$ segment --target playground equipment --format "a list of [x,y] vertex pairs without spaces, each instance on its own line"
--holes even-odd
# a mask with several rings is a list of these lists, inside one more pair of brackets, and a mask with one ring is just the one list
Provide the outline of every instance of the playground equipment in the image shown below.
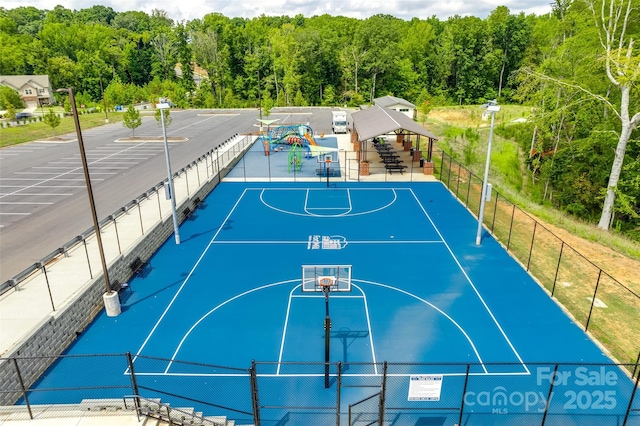
[[300,145],[304,150],[306,155],[310,156],[311,151],[309,146],[317,146],[317,144],[311,135],[313,134],[311,127],[304,125],[287,125],[283,126],[278,126],[271,129],[261,136],[265,149],[265,155],[269,155],[269,151],[273,150],[278,145]]
[[288,157],[288,173],[291,173],[292,169],[297,172],[301,171],[302,165],[302,146],[298,143],[294,143],[291,147]]

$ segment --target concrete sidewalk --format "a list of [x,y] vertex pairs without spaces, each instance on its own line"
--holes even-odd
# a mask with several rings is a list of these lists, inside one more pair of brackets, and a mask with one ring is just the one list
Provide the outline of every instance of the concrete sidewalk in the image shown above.
[[[102,269],[96,236],[93,234],[61,254],[49,261],[27,278],[0,296],[0,357],[11,356],[12,349],[18,347],[45,323],[62,311],[90,286],[94,279],[102,275]],[[163,221],[170,220],[172,213],[170,200],[166,199],[163,188],[161,188],[154,193],[148,194],[132,207],[101,228],[101,234],[106,261],[108,266],[131,250],[154,227]],[[244,140],[244,136],[238,136],[218,149],[216,161],[210,161],[203,159],[190,168],[186,168],[174,181],[177,206],[190,200],[190,196],[206,183],[217,178],[218,169],[223,168],[232,162],[234,157],[241,150],[235,145]]]

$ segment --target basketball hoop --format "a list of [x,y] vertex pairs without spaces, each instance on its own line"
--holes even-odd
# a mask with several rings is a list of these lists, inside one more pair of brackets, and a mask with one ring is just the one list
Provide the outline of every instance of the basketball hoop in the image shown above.
[[320,276],[318,277],[317,278],[317,282],[318,286],[323,290],[321,291],[329,291],[336,286],[336,277],[334,276]]

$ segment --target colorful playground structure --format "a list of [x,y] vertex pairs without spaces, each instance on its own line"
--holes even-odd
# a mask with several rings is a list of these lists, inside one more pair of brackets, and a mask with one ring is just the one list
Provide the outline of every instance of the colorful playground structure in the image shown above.
[[262,141],[266,157],[272,152],[284,151],[285,147],[289,147],[288,162],[288,171],[300,171],[302,166],[302,159],[312,157],[318,155],[319,151],[325,151],[327,148],[321,148],[312,137],[313,131],[308,125],[299,124],[297,125],[287,125],[275,126],[262,133],[259,139]]
[[311,127],[304,125],[282,125],[280,126],[276,126],[263,133],[261,136],[265,149],[265,156],[270,152],[283,149],[285,149],[279,145],[288,145],[290,146],[297,145],[303,148],[306,153],[310,153],[309,145],[317,146],[317,144],[311,135],[313,134]]

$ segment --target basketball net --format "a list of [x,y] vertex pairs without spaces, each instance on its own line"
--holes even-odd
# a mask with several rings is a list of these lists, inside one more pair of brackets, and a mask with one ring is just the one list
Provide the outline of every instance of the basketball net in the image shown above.
[[336,277],[334,276],[318,276],[317,279],[318,286],[322,288],[323,291],[330,291],[333,286],[334,288],[336,281]]

